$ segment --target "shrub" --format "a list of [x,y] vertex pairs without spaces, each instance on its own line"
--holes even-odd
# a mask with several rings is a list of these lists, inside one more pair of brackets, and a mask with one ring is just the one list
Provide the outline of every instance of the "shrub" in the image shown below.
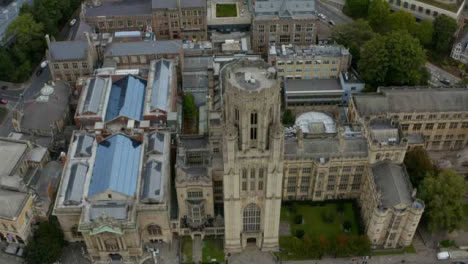
[[348,233],[352,230],[351,229],[352,226],[350,221],[346,220],[345,222],[344,220],[343,227],[344,232]]
[[296,233],[295,236],[300,239],[304,237],[305,233],[304,230],[298,229],[297,231],[296,229]]
[[345,209],[344,203],[338,203],[336,207],[338,213],[341,215],[344,213]]
[[295,224],[302,224],[303,219],[302,215],[296,215],[295,218]]
[[321,216],[322,216],[322,220],[326,223],[332,223],[334,221],[334,217],[332,213],[333,212],[325,211],[327,212],[323,212]]

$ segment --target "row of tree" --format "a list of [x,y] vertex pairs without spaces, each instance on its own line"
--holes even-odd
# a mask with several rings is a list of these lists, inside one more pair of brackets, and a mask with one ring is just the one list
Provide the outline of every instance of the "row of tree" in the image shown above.
[[326,255],[337,257],[360,256],[369,254],[371,246],[371,243],[366,235],[352,235],[341,234],[329,237],[325,236],[314,236],[310,237],[306,234],[302,239],[295,237],[291,237],[289,242],[288,253],[291,253],[297,256],[301,256],[305,259],[320,259]]
[[389,4],[384,0],[347,0],[343,11],[353,17],[358,19],[352,23],[336,26],[332,31],[332,37],[336,42],[349,48],[353,58],[353,66],[357,67],[362,77],[371,87],[370,91],[374,91],[379,86],[402,85],[426,85],[429,75],[424,67],[426,60],[426,50],[430,52],[432,56],[444,56],[449,53],[457,25],[455,20],[445,15],[440,15],[432,22],[425,20],[417,23],[414,17],[409,13],[401,10],[391,13]]
[[462,199],[466,191],[466,184],[462,176],[458,175],[452,170],[438,168],[431,160],[426,151],[422,148],[417,148],[405,154],[405,164],[413,186],[418,189],[418,197],[422,199],[425,203],[425,211],[423,220],[429,229],[433,232],[440,230],[445,230],[452,231],[459,228],[464,219]]
[[34,67],[40,62],[43,57],[46,46],[44,36],[46,34],[53,36],[59,36],[61,26],[65,23],[79,6],[82,0],[34,0],[32,6],[26,4],[21,7],[20,14],[8,27],[3,42],[8,44],[4,47],[0,47],[0,80],[14,82],[22,82],[28,79],[31,74]]

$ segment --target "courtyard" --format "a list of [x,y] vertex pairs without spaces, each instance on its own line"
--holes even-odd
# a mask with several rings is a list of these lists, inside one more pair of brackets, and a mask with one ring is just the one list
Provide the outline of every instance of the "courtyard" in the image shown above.
[[281,209],[280,240],[280,252],[275,255],[283,260],[294,260],[319,259],[325,255],[340,256],[363,255],[368,253],[370,249],[370,243],[367,236],[363,235],[361,230],[359,210],[355,202],[348,200],[339,200],[341,201],[319,202],[284,202]]
[[223,238],[218,238],[207,236],[203,239],[202,254],[202,262],[205,263],[210,263],[214,261],[218,262],[219,263],[224,262],[224,251]]
[[220,18],[227,17],[237,17],[237,5],[235,4],[216,4],[216,17]]

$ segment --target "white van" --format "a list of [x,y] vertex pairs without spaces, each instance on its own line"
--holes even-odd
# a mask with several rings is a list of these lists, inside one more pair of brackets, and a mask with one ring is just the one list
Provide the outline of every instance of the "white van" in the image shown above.
[[437,259],[440,260],[446,260],[450,259],[450,253],[446,251],[441,252],[437,253]]

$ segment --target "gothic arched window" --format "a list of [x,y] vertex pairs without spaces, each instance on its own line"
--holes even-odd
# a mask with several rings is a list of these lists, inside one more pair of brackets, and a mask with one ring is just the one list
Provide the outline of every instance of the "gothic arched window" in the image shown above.
[[260,221],[261,213],[260,209],[256,204],[252,203],[245,207],[243,214],[243,230],[246,232],[253,232],[260,231]]

